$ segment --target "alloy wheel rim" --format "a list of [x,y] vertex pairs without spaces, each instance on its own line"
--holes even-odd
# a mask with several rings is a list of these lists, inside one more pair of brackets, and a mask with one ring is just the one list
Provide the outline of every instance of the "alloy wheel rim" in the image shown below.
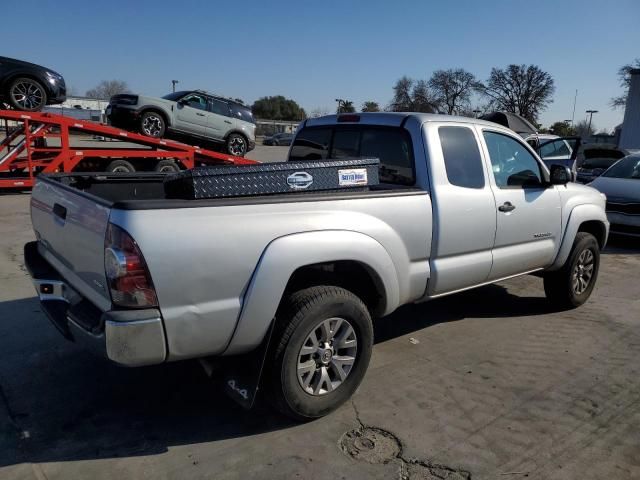
[[160,136],[161,128],[161,119],[156,116],[146,116],[143,122],[142,128],[144,133],[149,136],[156,137]]
[[245,152],[245,143],[243,139],[239,137],[234,137],[230,142],[229,146],[231,153],[232,154],[236,156],[240,156],[244,154]]
[[314,396],[324,395],[334,391],[342,385],[353,369],[357,355],[357,336],[351,323],[345,319],[338,317],[334,317],[322,321],[315,326],[307,336],[298,354],[297,369],[297,376],[300,385],[305,392]]
[[29,110],[42,108],[44,101],[44,93],[38,85],[30,82],[20,82],[12,87],[11,94],[15,102],[23,108]]
[[585,292],[589,286],[593,277],[595,265],[595,256],[591,249],[585,249],[580,254],[577,262],[574,268],[572,276],[572,287],[575,294],[579,295]]

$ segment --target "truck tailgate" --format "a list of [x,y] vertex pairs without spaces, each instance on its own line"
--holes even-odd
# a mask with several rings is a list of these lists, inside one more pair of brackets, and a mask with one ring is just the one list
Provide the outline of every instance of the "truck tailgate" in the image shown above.
[[106,311],[110,308],[111,302],[106,280],[104,264],[104,240],[109,218],[110,208],[90,198],[63,186],[52,180],[39,179],[33,189],[31,203],[31,214],[33,227],[39,244],[39,251],[62,275],[72,287],[102,310]]

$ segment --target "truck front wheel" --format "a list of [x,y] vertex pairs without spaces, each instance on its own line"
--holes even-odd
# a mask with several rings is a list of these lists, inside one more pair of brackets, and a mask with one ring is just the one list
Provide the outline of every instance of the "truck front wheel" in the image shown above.
[[297,420],[308,420],[326,415],[337,408],[352,396],[364,377],[371,356],[373,341],[373,330],[370,316],[366,306],[356,295],[342,288],[331,286],[319,286],[301,290],[292,294],[283,302],[276,316],[273,347],[269,357],[270,365],[267,378],[271,401],[279,411]]
[[552,303],[561,308],[575,308],[586,302],[593,291],[599,270],[600,256],[599,244],[594,236],[585,232],[578,232],[575,239],[569,256],[565,264],[560,270],[546,273],[544,277],[544,287],[546,296]]

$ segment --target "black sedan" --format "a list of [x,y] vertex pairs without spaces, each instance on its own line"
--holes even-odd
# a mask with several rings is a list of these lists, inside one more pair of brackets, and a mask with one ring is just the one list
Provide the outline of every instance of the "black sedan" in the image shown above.
[[16,110],[31,111],[39,111],[46,105],[63,103],[66,99],[66,87],[64,79],[61,75],[50,69],[34,64],[23,61],[0,56],[0,103],[6,103]]
[[278,133],[268,137],[266,137],[263,142],[264,145],[277,146],[290,146],[294,136],[292,133]]

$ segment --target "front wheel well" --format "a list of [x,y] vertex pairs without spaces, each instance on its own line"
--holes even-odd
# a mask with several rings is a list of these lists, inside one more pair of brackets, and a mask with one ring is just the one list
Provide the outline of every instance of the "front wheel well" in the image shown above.
[[382,282],[377,274],[367,266],[359,262],[351,260],[318,263],[301,267],[294,271],[289,280],[285,289],[284,299],[294,292],[306,288],[322,285],[330,285],[340,287],[350,291],[357,296],[364,302],[373,318],[380,317],[386,308],[386,301]]
[[604,248],[606,241],[606,230],[605,225],[600,221],[596,220],[584,221],[586,222],[581,223],[578,229],[578,232],[584,232],[592,234],[598,242],[600,249]]

